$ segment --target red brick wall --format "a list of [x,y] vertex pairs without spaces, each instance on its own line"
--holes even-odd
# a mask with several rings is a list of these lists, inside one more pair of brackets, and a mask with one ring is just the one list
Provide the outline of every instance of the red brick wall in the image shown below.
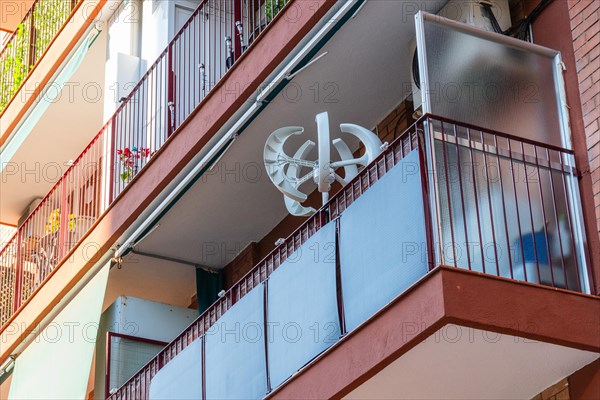
[[570,396],[568,380],[566,378],[549,387],[531,399],[534,400],[570,400]]
[[600,0],[568,0],[569,11],[579,86],[589,159],[594,198],[597,223],[600,231]]

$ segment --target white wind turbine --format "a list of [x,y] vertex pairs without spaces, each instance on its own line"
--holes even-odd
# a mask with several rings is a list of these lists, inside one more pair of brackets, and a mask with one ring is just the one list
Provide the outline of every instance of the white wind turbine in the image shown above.
[[[363,168],[374,160],[381,153],[385,146],[375,134],[367,129],[358,125],[345,123],[340,125],[341,132],[355,136],[362,142],[365,148],[364,155],[355,159],[347,144],[341,139],[330,140],[329,119],[327,111],[316,115],[318,146],[318,159],[313,161],[306,159],[315,145],[314,141],[308,140],[290,157],[284,151],[284,145],[289,138],[294,135],[301,135],[304,131],[303,127],[293,126],[285,127],[275,130],[267,139],[264,150],[264,163],[269,176],[274,185],[283,193],[286,207],[291,214],[297,216],[308,216],[315,212],[314,208],[301,206],[308,195],[299,190],[300,186],[312,178],[318,189],[322,193],[323,205],[327,202],[332,182],[337,181],[343,186],[359,174],[359,167]],[[340,157],[340,161],[331,162],[331,143],[336,150]],[[336,171],[340,168],[345,169],[343,178]],[[308,173],[302,174],[302,169],[309,169]]]

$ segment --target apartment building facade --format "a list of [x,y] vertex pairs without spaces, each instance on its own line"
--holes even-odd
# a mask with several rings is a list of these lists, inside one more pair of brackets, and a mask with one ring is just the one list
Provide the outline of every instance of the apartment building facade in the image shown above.
[[0,143],[2,175],[0,218],[8,237],[0,246],[0,398],[193,399],[238,398],[598,398],[600,383],[600,222],[598,133],[599,7],[596,1],[462,0],[393,1],[268,0],[41,0],[3,3],[1,28],[10,33],[1,54]]

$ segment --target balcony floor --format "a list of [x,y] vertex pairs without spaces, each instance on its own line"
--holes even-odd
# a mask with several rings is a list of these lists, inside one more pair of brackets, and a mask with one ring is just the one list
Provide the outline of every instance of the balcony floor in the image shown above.
[[438,267],[379,312],[306,366],[267,397],[277,399],[360,398],[364,399],[387,398],[529,398],[600,357],[600,323],[600,300],[596,297],[521,283],[447,267]]

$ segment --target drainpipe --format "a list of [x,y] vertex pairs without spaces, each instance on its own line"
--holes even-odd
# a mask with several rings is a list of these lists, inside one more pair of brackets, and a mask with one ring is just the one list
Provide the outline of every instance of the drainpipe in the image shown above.
[[[130,0],[130,2],[132,9],[131,30],[131,46],[130,51],[132,56],[138,57],[141,61],[142,37],[142,27],[143,5],[143,0]],[[140,68],[139,74],[143,76],[143,74]],[[139,67],[141,68],[141,62]]]

